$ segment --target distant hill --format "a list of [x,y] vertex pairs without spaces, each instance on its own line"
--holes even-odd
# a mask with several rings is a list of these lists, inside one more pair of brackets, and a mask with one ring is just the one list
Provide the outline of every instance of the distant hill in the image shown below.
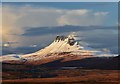
[[43,64],[40,66],[54,67],[78,67],[92,69],[107,69],[116,70],[120,70],[120,68],[118,64],[119,62],[118,61],[120,57],[120,56],[116,56],[118,57],[108,57],[110,58],[104,57],[96,57],[92,58],[94,57],[90,58],[86,58],[79,60],[72,60],[61,62],[65,59],[62,59],[50,62]]

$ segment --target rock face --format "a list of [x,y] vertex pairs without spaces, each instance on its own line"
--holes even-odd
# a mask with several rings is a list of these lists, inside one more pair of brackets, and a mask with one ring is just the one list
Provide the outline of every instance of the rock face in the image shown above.
[[[73,60],[78,60],[82,58],[93,57],[97,56],[96,52],[97,53],[100,53],[101,55],[101,53],[105,55],[106,54],[100,51],[94,50],[91,48],[82,46],[77,42],[76,37],[74,33],[73,33],[68,36],[56,36],[55,40],[49,45],[43,49],[40,50],[34,53],[22,55],[9,55],[0,57],[0,61],[3,62],[12,62],[10,63],[18,61],[23,62],[31,62],[38,61],[42,63],[45,63],[51,61],[57,60],[60,59],[64,59],[65,61],[68,60],[66,61]],[[44,59],[44,62],[43,61]]]

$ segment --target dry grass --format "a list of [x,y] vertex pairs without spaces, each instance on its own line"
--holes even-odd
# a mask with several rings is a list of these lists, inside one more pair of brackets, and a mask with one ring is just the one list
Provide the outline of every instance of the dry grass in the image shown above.
[[38,84],[36,83],[44,84],[49,84],[47,83],[55,84],[53,83],[57,84],[55,83],[64,84],[62,83],[69,84],[119,84],[120,79],[119,81],[118,76],[118,72],[120,72],[120,71],[114,70],[82,70],[76,69],[78,70],[65,70],[57,71],[51,74],[58,74],[58,76],[57,77],[49,78],[29,78],[23,79],[7,80],[3,80],[3,84],[8,84],[6,83],[13,84],[24,84],[22,83],[31,84]]

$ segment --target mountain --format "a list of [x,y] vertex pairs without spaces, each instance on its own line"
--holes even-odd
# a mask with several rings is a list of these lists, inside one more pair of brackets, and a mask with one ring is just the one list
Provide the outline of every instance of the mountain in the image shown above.
[[74,62],[85,58],[92,58],[101,56],[104,57],[112,56],[112,54],[105,52],[100,51],[92,49],[92,48],[86,46],[80,45],[77,39],[80,36],[75,35],[75,33],[73,33],[67,36],[56,36],[55,40],[49,45],[46,47],[34,53],[22,55],[16,54],[7,55],[3,56],[0,57],[0,62],[6,63],[17,64],[33,64],[38,65],[38,64],[40,65],[53,62],[55,61],[62,60],[62,62],[70,62],[71,60],[72,64],[77,64]]

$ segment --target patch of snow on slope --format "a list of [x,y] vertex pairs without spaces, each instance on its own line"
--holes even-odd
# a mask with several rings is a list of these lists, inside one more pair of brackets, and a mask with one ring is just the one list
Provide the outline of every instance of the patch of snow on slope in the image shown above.
[[23,55],[17,54],[10,54],[8,55],[0,56],[0,62],[7,61],[11,61],[13,60],[18,61],[16,60],[20,61],[18,60],[24,60],[24,59],[20,57]]

